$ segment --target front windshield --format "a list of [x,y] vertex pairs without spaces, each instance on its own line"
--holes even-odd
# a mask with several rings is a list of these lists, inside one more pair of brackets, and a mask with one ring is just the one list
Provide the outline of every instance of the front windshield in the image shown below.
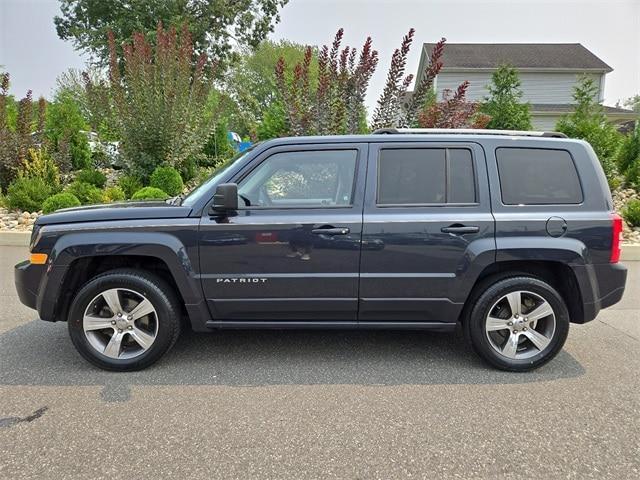
[[257,144],[256,144],[246,150],[238,153],[233,157],[215,169],[211,176],[204,182],[193,190],[185,197],[181,203],[181,205],[188,206],[192,206],[196,203],[206,194],[210,191],[212,185],[218,182],[232,166],[244,158],[254,149]]

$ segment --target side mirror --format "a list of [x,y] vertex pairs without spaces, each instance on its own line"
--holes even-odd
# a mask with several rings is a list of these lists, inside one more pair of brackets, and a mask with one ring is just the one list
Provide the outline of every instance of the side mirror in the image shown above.
[[217,186],[214,196],[214,200],[211,209],[214,213],[223,213],[238,210],[238,186],[234,183],[227,183],[225,184],[221,184]]

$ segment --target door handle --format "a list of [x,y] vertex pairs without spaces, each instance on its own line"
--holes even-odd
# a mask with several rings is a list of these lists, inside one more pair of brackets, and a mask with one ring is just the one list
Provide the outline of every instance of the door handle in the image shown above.
[[478,233],[481,229],[477,226],[466,226],[457,224],[446,227],[441,228],[441,232],[453,234],[457,235],[461,235],[474,233]]
[[325,227],[312,229],[312,234],[336,236],[337,235],[346,235],[350,233],[350,229],[345,227],[340,227],[336,228],[329,226]]

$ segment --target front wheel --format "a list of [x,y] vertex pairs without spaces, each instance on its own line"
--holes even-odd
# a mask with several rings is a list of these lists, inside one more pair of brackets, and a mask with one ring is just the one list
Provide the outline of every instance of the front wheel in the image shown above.
[[551,286],[538,278],[519,276],[497,281],[486,289],[477,299],[466,322],[466,333],[475,351],[487,362],[500,369],[512,371],[528,371],[539,367],[552,359],[561,349],[567,337],[569,328],[569,315],[563,297]]
[[82,287],[74,299],[69,312],[68,328],[71,339],[78,352],[86,359],[95,365],[106,370],[123,371],[137,370],[147,367],[156,361],[173,346],[180,332],[180,311],[174,292],[168,284],[159,278],[146,272],[122,269],[107,272],[94,278]]

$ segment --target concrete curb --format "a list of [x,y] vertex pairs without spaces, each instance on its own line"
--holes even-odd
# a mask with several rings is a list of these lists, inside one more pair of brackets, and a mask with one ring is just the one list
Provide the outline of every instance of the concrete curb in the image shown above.
[[[0,234],[0,246],[28,246],[31,233],[30,231],[2,231]],[[640,261],[640,244],[623,244],[622,251],[621,261]]]
[[0,231],[0,246],[28,246],[31,234],[31,231]]

